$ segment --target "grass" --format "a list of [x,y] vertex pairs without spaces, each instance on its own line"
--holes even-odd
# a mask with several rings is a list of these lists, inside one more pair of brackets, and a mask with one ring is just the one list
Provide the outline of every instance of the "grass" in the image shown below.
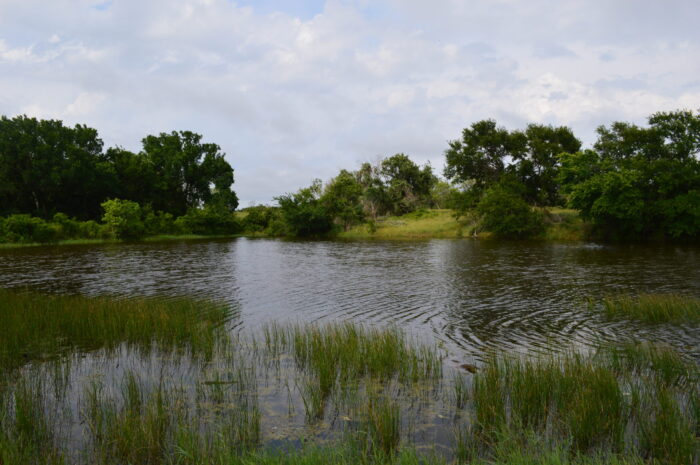
[[0,290],[0,327],[4,328],[0,333],[0,368],[16,368],[29,361],[49,358],[74,350],[91,350],[99,348],[114,348],[123,342],[149,349],[153,343],[165,348],[185,347],[204,354],[210,354],[215,340],[223,334],[222,326],[226,320],[229,312],[226,306],[207,301],[184,298],[167,299],[151,298],[139,298],[117,299],[105,297],[68,296],[58,295],[50,296],[26,292]]
[[551,241],[583,241],[590,237],[591,231],[591,226],[583,221],[577,210],[566,209],[557,207],[552,207],[544,209],[546,226],[543,239]]
[[[380,328],[345,323],[280,325],[273,323],[248,336],[218,333],[226,316],[223,307],[211,306],[212,315],[202,311],[202,303],[189,300],[80,298],[36,295],[2,291],[17,308],[10,313],[3,297],[3,341],[9,340],[7,334],[18,330],[33,354],[28,364],[21,349],[4,352],[18,360],[0,366],[0,465],[80,463],[149,465],[365,463],[414,464],[423,463],[621,465],[643,464],[688,465],[700,460],[700,378],[697,364],[666,345],[629,342],[584,353],[572,352],[526,357],[494,352],[481,361],[473,374],[452,370],[445,374],[440,352],[433,346],[421,344],[394,327]],[[458,432],[450,450],[436,456],[412,446],[413,419],[422,420],[441,415],[446,434],[453,428]],[[79,356],[42,361],[47,349],[84,350],[86,336],[90,347],[127,344],[118,356],[104,351],[84,359]],[[299,443],[276,441],[270,436],[286,417],[305,431]],[[259,399],[275,391],[278,404],[275,411]],[[208,357],[200,357],[197,350],[178,351],[183,346],[207,351]],[[18,316],[27,315],[26,327],[15,320]],[[143,351],[153,345],[167,351]],[[296,417],[294,405],[306,406]]]
[[659,323],[695,323],[700,321],[700,299],[694,297],[671,294],[642,294],[636,297],[627,295],[607,297],[602,300],[603,311],[609,318],[626,318],[654,324]]
[[498,456],[501,443],[515,440],[528,431],[550,444],[566,449],[576,456],[591,458],[599,453],[624,457],[651,457],[659,463],[679,465],[692,463],[698,456],[698,440],[696,436],[700,422],[696,411],[689,407],[698,396],[697,376],[687,376],[690,382],[679,384],[676,377],[669,377],[668,373],[677,371],[682,364],[684,373],[697,373],[697,366],[661,352],[668,349],[651,349],[629,346],[611,355],[607,348],[592,356],[575,353],[530,359],[516,358],[504,355],[492,356],[475,376],[473,394],[474,425],[471,434],[460,434],[461,450]]
[[345,239],[414,239],[437,238],[454,238],[472,235],[476,224],[468,219],[460,221],[455,219],[453,210],[441,209],[434,210],[421,210],[401,216],[394,216],[379,218],[375,223],[376,227],[374,231],[366,224],[356,226],[347,231],[339,233],[338,237]]
[[10,249],[30,247],[51,246],[80,245],[111,244],[115,244],[129,242],[159,242],[168,241],[191,240],[215,239],[241,237],[241,234],[215,235],[181,234],[158,234],[160,235],[148,236],[136,241],[126,241],[112,238],[96,239],[66,239],[51,243],[47,243],[29,242],[25,243],[21,242],[12,242],[8,243],[0,242],[0,249]]

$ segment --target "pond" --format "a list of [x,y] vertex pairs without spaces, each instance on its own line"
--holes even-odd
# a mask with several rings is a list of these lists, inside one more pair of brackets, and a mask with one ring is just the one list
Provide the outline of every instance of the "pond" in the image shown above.
[[688,246],[638,245],[600,245],[588,243],[505,242],[474,240],[384,241],[380,242],[304,241],[240,238],[223,240],[47,247],[0,250],[0,287],[36,289],[49,292],[94,295],[189,295],[219,299],[230,303],[236,311],[236,326],[253,329],[269,321],[307,322],[341,320],[374,324],[395,324],[410,333],[439,341],[455,358],[477,356],[489,349],[521,351],[546,350],[554,345],[589,344],[609,339],[634,338],[666,341],[687,353],[700,354],[700,327],[654,327],[628,322],[609,322],[588,309],[587,299],[622,293],[678,293],[700,296],[700,248]]

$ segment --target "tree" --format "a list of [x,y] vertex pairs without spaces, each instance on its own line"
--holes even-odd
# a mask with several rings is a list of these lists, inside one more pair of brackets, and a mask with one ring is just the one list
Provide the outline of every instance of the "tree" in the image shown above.
[[459,183],[469,182],[477,197],[486,189],[501,181],[504,176],[512,174],[524,185],[524,199],[529,203],[543,205],[555,205],[560,203],[559,187],[557,181],[559,165],[557,155],[562,152],[575,152],[580,149],[581,143],[569,128],[531,124],[523,131],[510,131],[497,125],[494,120],[485,120],[474,123],[463,131],[461,140],[451,141],[446,152],[446,161],[445,176],[452,181]]
[[420,206],[429,205],[431,200],[431,191],[437,180],[433,173],[431,165],[426,165],[421,168],[402,152],[382,161],[379,172],[383,178],[390,211],[395,214],[403,214],[413,211]]
[[183,215],[189,209],[213,202],[221,205],[230,210],[234,210],[239,203],[235,194],[230,188],[233,183],[233,169],[226,161],[217,144],[201,142],[201,135],[188,131],[173,132],[169,134],[163,132],[158,136],[148,136],[143,139],[143,156],[154,172],[155,181],[150,202],[155,210],[161,210],[177,215]]
[[561,205],[561,200],[557,179],[559,168],[558,155],[563,152],[574,153],[580,149],[581,143],[567,127],[557,127],[534,124],[529,124],[524,132],[527,142],[525,151],[518,155],[514,155],[515,159],[514,168],[518,178],[525,186],[524,198],[528,203],[542,205]]
[[696,238],[700,236],[700,162],[698,158],[700,150],[700,114],[684,111],[652,114],[647,128],[623,122],[614,122],[608,127],[601,126],[598,130],[599,136],[593,150],[560,155],[562,167],[559,178],[570,207],[579,209],[583,218],[593,223],[603,236],[620,239],[657,237],[684,238]]
[[109,162],[102,153],[102,142],[99,138],[96,130],[83,125],[77,125],[71,129],[58,120],[42,120],[21,116],[10,119],[3,116],[0,120],[0,214],[26,213],[48,219],[60,211],[79,218],[98,218],[100,213],[100,202],[108,195],[115,184],[115,177]]
[[489,188],[484,194],[478,204],[477,210],[482,216],[482,223],[485,229],[500,237],[525,238],[535,235],[541,232],[543,228],[543,220],[542,215],[532,209],[522,197],[522,193],[517,191],[522,187],[517,183],[513,184],[504,181]]
[[358,181],[354,175],[346,170],[342,170],[325,188],[321,201],[330,216],[341,223],[344,230],[348,230],[351,225],[361,221],[364,217],[361,199],[363,191],[362,186]]
[[333,226],[332,218],[320,200],[322,185],[321,181],[316,179],[310,187],[300,189],[296,194],[287,194],[275,198],[279,205],[282,216],[289,232],[293,236],[297,236],[301,237],[322,235],[331,231]]
[[470,127],[463,130],[461,140],[454,140],[449,142],[449,148],[445,151],[446,160],[445,175],[449,180],[460,183],[473,181],[473,188],[480,192],[499,181],[501,177],[505,172],[509,159],[520,159],[526,148],[526,136],[520,132],[511,133],[506,129],[498,126],[494,120],[483,120],[473,123]]

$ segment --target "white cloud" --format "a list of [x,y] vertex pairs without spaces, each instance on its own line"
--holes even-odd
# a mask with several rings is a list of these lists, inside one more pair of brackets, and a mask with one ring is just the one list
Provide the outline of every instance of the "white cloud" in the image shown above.
[[403,151],[441,170],[445,141],[459,136],[460,129],[479,119],[494,118],[510,128],[520,127],[531,121],[569,125],[590,144],[595,126],[621,118],[641,123],[650,112],[681,107],[700,108],[700,33],[693,20],[700,10],[694,1],[673,0],[671,5],[646,0],[637,2],[459,1],[386,0],[381,2],[328,0],[322,8],[299,17],[286,13],[289,3],[267,4],[264,12],[226,0],[168,0],[107,2],[92,0],[6,0],[0,3],[0,114],[24,113],[95,126],[108,145],[119,144],[138,151],[140,138],[149,133],[189,128],[220,144],[237,172],[235,188],[244,201],[268,201],[274,196],[309,183],[314,178],[328,179],[340,168],[354,168],[362,161]]

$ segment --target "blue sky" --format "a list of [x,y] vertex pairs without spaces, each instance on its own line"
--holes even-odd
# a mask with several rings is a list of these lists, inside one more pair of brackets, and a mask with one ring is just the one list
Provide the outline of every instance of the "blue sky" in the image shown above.
[[58,118],[69,124],[85,123],[98,129],[105,143],[139,151],[141,138],[148,134],[181,129],[195,130],[220,145],[236,172],[236,189],[244,207],[253,202],[270,202],[274,196],[308,185],[314,178],[329,179],[341,168],[355,169],[360,163],[403,152],[441,172],[446,141],[459,137],[461,129],[479,119],[492,118],[512,130],[533,122],[570,126],[588,145],[595,140],[595,126],[621,120],[643,123],[653,111],[700,108],[700,5],[697,1],[595,0],[584,1],[448,0],[329,0],[286,1],[174,0],[1,0],[0,5],[0,114]]

